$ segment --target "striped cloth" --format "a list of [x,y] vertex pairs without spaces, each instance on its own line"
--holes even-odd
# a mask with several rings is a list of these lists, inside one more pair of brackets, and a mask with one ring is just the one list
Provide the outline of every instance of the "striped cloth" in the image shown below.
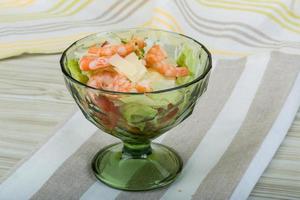
[[186,34],[205,43],[213,53],[228,56],[240,56],[273,50],[298,53],[300,48],[300,0],[171,0],[97,0],[42,0],[36,1],[32,0],[8,1],[0,4],[0,58],[18,55],[24,53],[53,53],[60,52],[74,41],[91,33],[106,30],[129,27],[150,27],[170,30]]
[[157,0],[129,0],[93,1],[65,0],[41,1],[25,0],[23,1],[4,1],[0,3],[1,8],[0,54],[1,58],[28,53],[53,53],[60,52],[75,40],[93,32],[104,30],[139,26],[166,29],[184,33],[197,39],[207,45],[213,53],[213,70],[207,92],[202,96],[192,115],[180,125],[157,139],[157,141],[172,147],[178,151],[184,162],[183,172],[172,185],[163,189],[145,192],[126,192],[113,189],[96,180],[92,175],[90,164],[93,155],[101,148],[115,141],[111,136],[100,131],[85,119],[78,110],[64,123],[48,141],[12,173],[0,186],[0,199],[8,200],[13,199],[135,199],[195,199],[246,199],[283,139],[300,105],[300,12],[300,2],[292,0],[288,1],[270,0]]

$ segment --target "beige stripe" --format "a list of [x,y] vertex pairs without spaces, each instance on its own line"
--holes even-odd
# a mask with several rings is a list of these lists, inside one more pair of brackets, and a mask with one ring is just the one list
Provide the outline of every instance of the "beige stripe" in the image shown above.
[[[175,149],[179,154],[183,160],[184,164],[185,164],[199,144],[205,134],[209,129],[222,109],[230,95],[245,66],[245,59],[241,59],[237,61],[230,60],[218,62],[218,66],[212,75],[207,93],[202,97],[196,107],[193,115],[187,120],[181,124],[175,129],[171,130],[165,138],[164,137],[163,143]],[[146,193],[142,192],[122,192],[116,199],[122,200],[125,199],[158,199],[163,196],[163,195],[167,189],[164,189],[151,191]],[[194,131],[189,129],[189,127],[194,127],[197,123],[198,130]],[[187,137],[189,141],[188,145],[182,142],[187,140]]]
[[245,120],[237,135],[228,149],[214,168],[207,176],[202,183],[194,195],[192,199],[228,199],[239,182],[239,181],[259,148],[265,137],[268,133],[281,109],[284,102],[287,97],[300,69],[300,66],[296,66],[295,64],[300,62],[299,56],[289,55],[281,53],[272,53],[270,62],[260,87],[259,88]]
[[64,163],[52,176],[31,199],[41,199],[45,200],[62,199],[79,199],[82,194],[97,180],[93,175],[91,169],[91,161],[94,155],[102,148],[114,142],[117,142],[117,140],[111,136],[101,131],[98,131],[86,142],[67,160]]

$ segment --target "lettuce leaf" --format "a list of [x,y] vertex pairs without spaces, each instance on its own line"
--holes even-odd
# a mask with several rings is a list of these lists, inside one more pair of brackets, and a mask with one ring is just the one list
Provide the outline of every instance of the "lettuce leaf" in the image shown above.
[[159,108],[162,108],[164,110],[168,110],[170,104],[176,106],[182,103],[184,99],[184,95],[178,91],[171,91],[173,92],[168,92],[160,94],[136,95],[129,96],[120,98],[123,103],[120,107],[120,111],[123,117],[130,126],[136,127],[143,131],[147,122],[160,123],[155,121],[156,117],[160,115]]
[[124,103],[126,104],[130,103],[143,105],[148,106],[155,108],[162,108],[166,109],[168,106],[168,104],[171,104],[176,105],[182,102],[183,100],[183,94],[179,91],[169,91],[171,92],[167,92],[159,94],[150,94],[125,96],[119,99]]
[[189,75],[184,77],[178,77],[176,80],[176,84],[181,85],[191,81],[195,78],[198,62],[197,57],[198,59],[198,55],[196,55],[192,48],[188,47],[190,46],[185,45],[179,55],[176,61],[177,65],[180,67],[187,67],[189,71]]
[[83,74],[82,73],[79,66],[78,61],[74,59],[71,60],[68,60],[67,65],[68,68],[70,72],[72,77],[77,80],[83,83],[86,83],[88,81],[89,77]]
[[152,108],[149,106],[138,104],[133,103],[129,103],[122,106],[121,105],[120,111],[121,109],[121,113],[124,118],[128,123],[133,124],[147,121],[151,120],[156,116],[158,112],[157,110]]

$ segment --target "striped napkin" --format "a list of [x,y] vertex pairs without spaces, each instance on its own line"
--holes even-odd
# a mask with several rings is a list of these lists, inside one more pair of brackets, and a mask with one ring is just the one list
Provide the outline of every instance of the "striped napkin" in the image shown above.
[[[60,52],[76,40],[94,32],[121,28],[136,27],[148,27],[165,29],[186,34],[204,43],[215,55],[230,56],[243,56],[259,52],[274,50],[300,54],[300,1],[293,0],[198,0],[82,0],[19,0],[8,3],[0,2],[0,59],[25,53],[53,53]],[[19,2],[14,7],[13,2]]]
[[64,123],[58,128],[53,136],[3,181],[0,186],[0,199],[114,199],[170,199],[174,200],[191,199],[246,199],[283,139],[300,105],[300,11],[300,2],[292,0],[288,1],[212,0],[113,0],[109,1],[95,0],[75,1],[71,0],[35,1],[24,0],[17,3],[6,1],[0,4],[0,58],[14,56],[26,53],[59,53],[75,40],[93,32],[111,29],[134,27],[149,27],[166,29],[186,34],[206,44],[213,54],[213,70],[207,91],[200,99],[193,114],[181,124],[156,140],[177,150],[184,162],[183,172],[173,184],[163,189],[145,192],[126,192],[113,189],[96,180],[92,174],[90,165],[93,155],[100,149],[118,140],[100,131],[85,119],[78,110]]

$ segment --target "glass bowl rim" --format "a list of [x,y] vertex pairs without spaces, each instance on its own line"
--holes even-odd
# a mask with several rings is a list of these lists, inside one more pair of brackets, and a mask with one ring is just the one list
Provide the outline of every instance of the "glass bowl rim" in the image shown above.
[[[212,61],[211,54],[205,46],[201,43],[189,36],[183,34],[165,30],[160,29],[148,28],[126,28],[122,29],[118,29],[114,30],[114,29],[107,31],[102,31],[90,34],[84,37],[77,40],[64,50],[60,59],[60,63],[61,69],[65,77],[75,83],[93,90],[99,91],[105,93],[113,94],[134,95],[155,94],[173,91],[173,90],[177,90],[183,88],[185,88],[196,83],[205,78],[210,71],[211,71],[212,65]],[[107,90],[92,87],[85,84],[77,80],[70,75],[66,70],[64,66],[64,60],[69,49],[76,45],[79,42],[90,37],[100,34],[112,33],[117,32],[122,32],[131,31],[129,30],[133,30],[137,31],[138,30],[145,31],[150,30],[148,31],[164,32],[168,34],[171,34],[186,38],[192,41],[201,46],[208,55],[209,64],[206,70],[199,76],[191,81],[184,84],[178,86],[165,89],[142,93],[132,92],[123,92]]]

